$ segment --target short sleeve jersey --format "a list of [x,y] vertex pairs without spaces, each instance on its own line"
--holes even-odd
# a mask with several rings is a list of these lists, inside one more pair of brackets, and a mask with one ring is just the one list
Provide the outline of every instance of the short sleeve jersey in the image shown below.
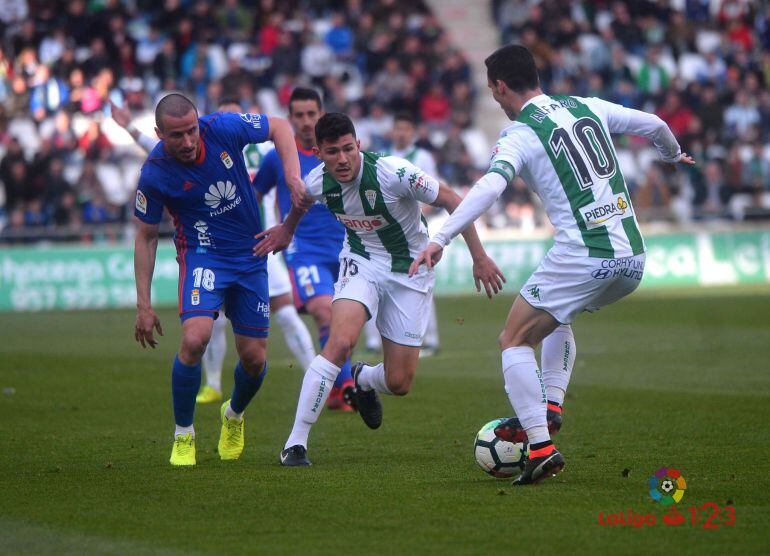
[[613,130],[611,123],[615,113],[629,110],[621,106],[591,98],[540,95],[530,100],[523,108],[517,120],[503,131],[494,150],[489,171],[500,174],[510,183],[515,175],[520,175],[541,199],[550,220],[556,230],[554,242],[568,246],[574,253],[603,258],[626,257],[644,252],[644,243],[637,223],[629,194],[610,135]]
[[[336,262],[343,242],[344,228],[322,203],[316,202],[307,212],[298,224],[292,244],[286,251],[287,262],[291,264],[294,255],[307,256],[316,260],[329,260]],[[281,218],[285,219],[291,209],[291,193],[286,183],[281,161],[276,151],[272,150],[265,157],[253,183],[256,190],[265,196],[274,187],[276,188],[278,205]],[[312,152],[298,148],[302,179],[305,179],[312,170],[322,163]]]
[[259,208],[255,193],[251,186],[242,152],[246,144],[264,142],[269,138],[268,117],[261,114],[216,113],[199,118],[201,150],[197,160],[191,164],[183,164],[166,152],[164,142],[157,143],[141,170],[136,196],[134,213],[142,222],[155,225],[160,221],[164,206],[169,211],[175,226],[174,239],[178,254],[191,250],[200,253],[250,257],[255,243],[254,236],[262,230]]
[[316,168],[307,176],[306,185],[309,192],[326,205],[346,230],[345,242],[340,256],[356,255],[360,258],[367,259],[391,272],[406,273],[411,263],[428,242],[427,226],[421,212],[420,203],[433,203],[438,196],[439,181],[404,159],[364,152],[361,155],[361,168],[355,179],[348,183],[339,183],[326,171],[323,165]]

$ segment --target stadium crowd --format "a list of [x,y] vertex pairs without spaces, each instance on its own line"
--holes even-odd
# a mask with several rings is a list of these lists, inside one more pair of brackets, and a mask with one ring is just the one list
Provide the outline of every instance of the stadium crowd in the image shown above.
[[[140,130],[152,134],[152,111],[157,100],[167,91],[184,90],[204,114],[215,110],[222,97],[237,97],[245,110],[284,114],[292,88],[303,83],[322,89],[327,111],[345,111],[355,119],[363,143],[371,150],[386,150],[395,112],[410,112],[419,123],[423,142],[465,150],[463,135],[471,128],[473,95],[469,65],[461,53],[453,48],[432,12],[419,0],[350,0],[346,2],[285,0],[166,1],[61,1],[5,0],[0,3],[0,156],[0,220],[5,238],[33,238],[51,234],[67,239],[97,235],[120,236],[130,219],[133,191],[143,158],[128,136],[110,117],[110,101],[130,109]],[[441,169],[450,177],[464,175],[472,158],[467,155],[444,160]]]
[[[466,187],[484,172],[489,148],[474,123],[475,91],[468,61],[451,43],[435,15],[422,0],[221,0],[89,0],[54,1],[0,0],[0,240],[121,238],[129,229],[133,192],[144,155],[110,116],[110,101],[130,108],[140,130],[152,134],[152,108],[163,93],[179,89],[190,95],[202,113],[213,111],[223,96],[239,98],[244,110],[283,114],[294,86],[306,83],[322,89],[327,111],[345,111],[353,117],[365,149],[388,150],[394,113],[410,112],[418,123],[418,144],[434,153],[440,175],[455,187]],[[744,0],[689,0],[622,2],[550,0],[492,0],[492,12],[503,42],[520,41],[535,53],[547,92],[596,96],[659,114],[701,164],[689,172],[672,173],[657,163],[643,140],[621,143],[619,154],[641,220],[742,219],[766,215],[770,209],[770,12]],[[487,218],[488,226],[530,229],[545,222],[527,187],[519,180]]]
[[770,218],[770,17],[770,3],[747,0],[686,0],[618,2],[597,0],[590,2],[555,0],[492,0],[492,14],[499,27],[502,43],[514,41],[524,44],[535,54],[546,93],[594,96],[657,114],[670,126],[686,152],[693,154],[699,164],[684,171],[675,171],[656,162],[656,155],[645,141],[625,140],[616,147],[640,221],[663,219],[686,223],[692,220]]

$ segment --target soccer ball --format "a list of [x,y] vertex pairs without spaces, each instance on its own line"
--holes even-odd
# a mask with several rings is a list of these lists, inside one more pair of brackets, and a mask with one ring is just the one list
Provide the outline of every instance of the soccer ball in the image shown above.
[[500,418],[485,424],[477,434],[474,445],[474,451],[476,462],[488,474],[498,478],[508,478],[521,473],[529,450],[527,443],[513,443],[505,441],[495,435],[494,429],[508,418]]

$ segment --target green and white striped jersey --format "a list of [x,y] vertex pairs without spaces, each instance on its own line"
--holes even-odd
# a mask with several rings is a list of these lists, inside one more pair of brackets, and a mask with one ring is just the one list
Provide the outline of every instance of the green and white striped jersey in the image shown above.
[[627,133],[651,137],[664,160],[676,161],[680,152],[679,146],[669,129],[655,116],[627,108],[595,98],[539,95],[526,103],[516,121],[503,131],[494,151],[489,171],[503,176],[509,184],[515,175],[520,175],[541,198],[549,218],[555,229],[555,242],[569,247],[571,252],[591,257],[620,258],[643,253],[645,249],[626,184],[610,137],[610,133]]
[[307,175],[305,180],[307,191],[318,200],[322,201],[345,227],[347,233],[340,257],[354,255],[380,265],[391,272],[406,273],[412,261],[426,246],[428,239],[427,226],[421,212],[420,203],[432,203],[436,200],[439,189],[439,182],[405,159],[361,152],[361,167],[356,179],[348,183],[337,182],[325,169],[324,165],[318,166]]

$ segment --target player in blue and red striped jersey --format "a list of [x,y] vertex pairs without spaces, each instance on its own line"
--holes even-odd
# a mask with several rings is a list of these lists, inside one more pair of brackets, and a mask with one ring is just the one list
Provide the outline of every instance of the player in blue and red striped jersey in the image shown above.
[[[320,344],[322,349],[328,339],[331,322],[331,309],[334,287],[339,271],[339,253],[342,248],[344,228],[323,204],[317,202],[308,211],[299,223],[292,242],[283,254],[291,277],[296,306],[313,316],[318,330]],[[289,120],[295,132],[296,144],[303,178],[321,163],[312,150],[315,144],[315,125],[323,113],[321,98],[314,89],[298,87],[294,89],[289,101]],[[256,190],[263,195],[276,187],[278,204],[282,219],[286,218],[291,209],[290,189],[285,180],[278,155],[275,151],[271,151],[265,157],[253,183]],[[353,410],[343,397],[345,386],[352,386],[352,377],[348,360],[338,376],[327,402],[327,408]]]
[[238,459],[244,447],[243,412],[260,387],[267,371],[266,346],[269,324],[269,304],[265,257],[253,256],[254,237],[262,228],[258,203],[243,161],[242,150],[246,144],[273,140],[280,156],[294,202],[301,207],[308,207],[291,127],[285,120],[258,114],[216,113],[199,118],[194,105],[184,95],[173,93],[160,100],[155,112],[156,132],[162,141],[153,149],[142,169],[136,194],[135,214],[139,221],[134,257],[137,298],[136,340],[143,346],[156,347],[155,331],[162,335],[160,323],[151,303],[151,282],[158,239],[158,224],[165,206],[177,227],[174,238],[179,266],[179,312],[183,330],[181,345],[172,367],[172,395],[176,428],[170,462],[174,465],[194,465],[196,461],[193,419],[195,400],[201,381],[201,358],[211,335],[213,319],[223,305],[232,324],[239,361],[235,367],[233,396],[221,406],[222,425],[218,451],[222,460]]

